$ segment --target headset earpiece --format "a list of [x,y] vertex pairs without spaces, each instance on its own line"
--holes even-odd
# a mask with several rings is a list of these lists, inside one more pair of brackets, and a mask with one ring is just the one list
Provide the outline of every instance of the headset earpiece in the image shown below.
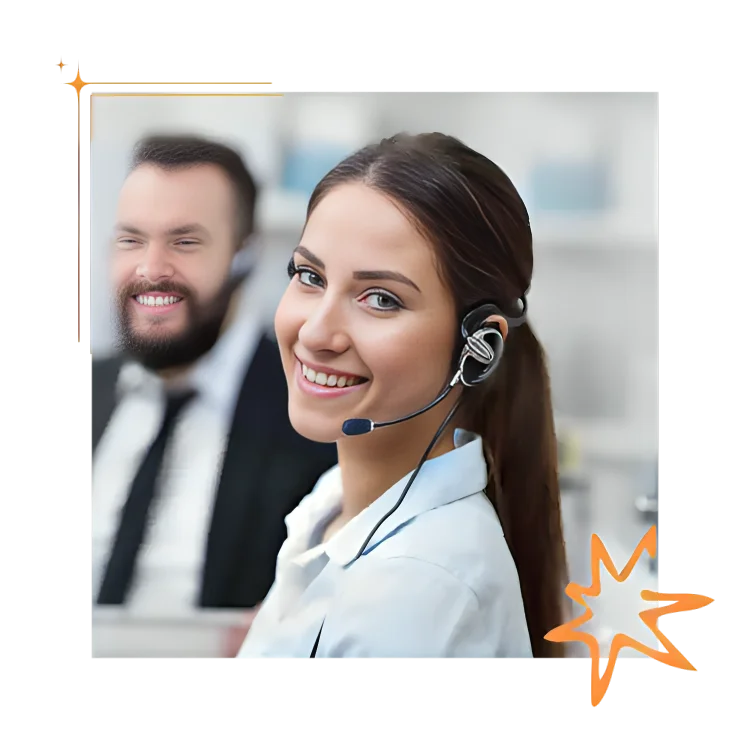
[[467,313],[464,317],[461,324],[461,336],[464,341],[484,327],[485,320],[492,315],[499,315],[504,317],[502,311],[495,304],[489,303],[474,308]]
[[467,386],[477,385],[485,380],[495,371],[501,360],[504,344],[502,335],[495,324],[491,324],[474,332],[466,339],[460,358],[458,368],[458,375],[460,382]]
[[485,323],[491,315],[502,316],[507,322],[509,327],[517,327],[525,322],[527,306],[526,300],[523,296],[519,301],[519,316],[509,316],[501,311],[495,304],[489,303],[478,306],[464,316],[461,326],[461,335],[463,339],[463,347],[459,357],[456,378],[466,386],[474,386],[486,380],[498,368],[504,349],[504,341],[498,325],[494,323]]

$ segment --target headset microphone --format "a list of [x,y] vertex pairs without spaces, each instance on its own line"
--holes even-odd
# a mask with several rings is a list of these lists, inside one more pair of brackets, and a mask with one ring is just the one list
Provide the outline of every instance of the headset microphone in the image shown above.
[[369,419],[359,418],[349,419],[345,421],[342,427],[343,433],[348,436],[354,436],[368,433],[377,428],[397,424],[406,421],[422,414],[437,405],[447,396],[451,389],[459,381],[459,373],[457,373],[449,384],[441,393],[438,397],[429,404],[421,409],[413,413],[395,420],[377,423]]
[[527,305],[525,297],[519,300],[522,309],[519,315],[515,317],[504,315],[495,304],[484,304],[470,311],[463,319],[461,327],[461,334],[464,345],[458,363],[458,369],[449,383],[439,395],[426,406],[413,413],[397,419],[378,423],[366,418],[355,418],[346,420],[342,426],[342,432],[348,436],[356,436],[371,432],[377,428],[398,424],[418,416],[438,405],[459,381],[466,386],[478,385],[489,377],[499,364],[503,350],[503,337],[496,327],[483,326],[490,314],[502,315],[508,323],[509,327],[516,327],[525,322]]

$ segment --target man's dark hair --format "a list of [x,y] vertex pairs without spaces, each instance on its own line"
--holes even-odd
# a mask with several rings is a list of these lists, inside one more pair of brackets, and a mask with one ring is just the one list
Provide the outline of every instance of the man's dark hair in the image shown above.
[[133,169],[145,164],[151,164],[166,170],[172,170],[207,164],[214,164],[223,170],[234,186],[237,200],[237,235],[238,247],[242,245],[254,231],[256,198],[257,191],[255,182],[240,155],[233,149],[221,143],[195,136],[175,136],[155,135],[143,139],[136,146],[132,162]]

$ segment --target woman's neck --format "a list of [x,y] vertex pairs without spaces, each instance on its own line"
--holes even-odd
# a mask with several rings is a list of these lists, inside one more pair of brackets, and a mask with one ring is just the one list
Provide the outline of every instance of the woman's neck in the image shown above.
[[[341,521],[345,522],[356,516],[401,479],[416,468],[419,461],[446,415],[450,405],[435,409],[405,423],[382,428],[365,435],[340,439],[337,444],[343,491]],[[453,450],[454,418],[444,431],[428,457],[429,460]]]

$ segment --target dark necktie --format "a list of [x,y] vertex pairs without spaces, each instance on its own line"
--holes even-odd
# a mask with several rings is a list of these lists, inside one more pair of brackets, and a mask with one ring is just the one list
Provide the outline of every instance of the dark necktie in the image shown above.
[[168,395],[164,418],[159,432],[148,450],[132,483],[128,497],[121,513],[118,531],[112,548],[98,596],[97,603],[103,605],[118,605],[124,603],[132,583],[137,555],[144,539],[149,513],[157,481],[162,465],[164,454],[179,413],[194,395],[192,392]]

